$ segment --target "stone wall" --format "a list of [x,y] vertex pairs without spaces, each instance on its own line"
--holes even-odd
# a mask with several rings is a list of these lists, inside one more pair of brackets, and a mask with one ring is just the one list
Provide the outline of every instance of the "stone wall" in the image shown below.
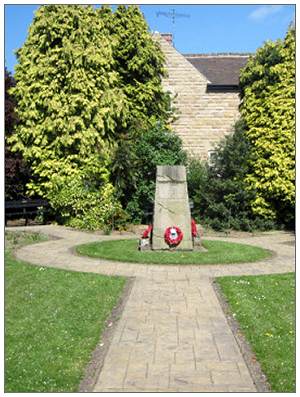
[[239,94],[235,92],[221,93],[207,93],[206,90],[208,81],[191,63],[163,38],[159,36],[157,38],[166,57],[166,67],[168,71],[168,77],[163,80],[163,84],[166,90],[170,91],[173,95],[177,95],[174,104],[178,111],[179,118],[173,123],[173,129],[182,139],[184,148],[191,154],[204,160],[208,158],[209,152],[213,150],[216,143],[227,134],[233,132],[233,126],[239,115],[238,107],[239,105]]

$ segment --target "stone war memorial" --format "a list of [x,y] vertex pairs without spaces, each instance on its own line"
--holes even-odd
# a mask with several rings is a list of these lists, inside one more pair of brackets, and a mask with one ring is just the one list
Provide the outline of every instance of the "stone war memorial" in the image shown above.
[[140,242],[140,249],[183,251],[192,251],[194,248],[194,239],[196,235],[195,229],[193,232],[193,223],[190,210],[187,186],[186,174],[186,170],[185,166],[174,166],[164,165],[162,166],[157,166],[156,177],[156,184],[154,208],[153,223],[144,234]]

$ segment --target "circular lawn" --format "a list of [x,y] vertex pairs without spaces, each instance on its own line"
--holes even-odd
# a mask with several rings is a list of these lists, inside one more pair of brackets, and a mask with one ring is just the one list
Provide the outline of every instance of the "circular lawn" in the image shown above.
[[216,241],[208,240],[202,241],[202,246],[207,250],[206,252],[200,251],[138,251],[138,239],[124,239],[122,240],[100,241],[82,245],[76,247],[76,252],[81,255],[115,261],[148,264],[158,264],[162,265],[175,264],[192,264],[196,265],[217,264],[227,264],[253,262],[265,259],[272,255],[271,251],[259,247],[243,244],[220,241]]

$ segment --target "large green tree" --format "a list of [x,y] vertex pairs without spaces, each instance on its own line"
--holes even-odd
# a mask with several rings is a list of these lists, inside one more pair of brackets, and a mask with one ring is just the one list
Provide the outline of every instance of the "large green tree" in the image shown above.
[[114,197],[114,190],[109,181],[109,171],[111,147],[117,133],[117,127],[122,124],[128,110],[127,101],[120,87],[120,80],[115,68],[110,38],[105,35],[104,22],[93,7],[74,5],[48,5],[39,8],[30,27],[28,36],[22,48],[17,52],[18,62],[15,75],[16,85],[11,91],[16,99],[19,122],[15,132],[9,139],[12,149],[21,153],[32,169],[34,178],[27,185],[30,194],[37,194],[48,199],[58,218],[64,223],[79,227],[96,229],[108,224],[112,226],[120,208]]
[[104,23],[92,6],[48,5],[39,8],[30,27],[28,36],[22,48],[17,52],[18,62],[15,75],[16,86],[12,91],[17,101],[17,114],[20,121],[15,133],[10,139],[13,149],[22,152],[24,157],[31,166],[37,180],[29,185],[30,190],[44,196],[58,184],[64,185],[65,178],[81,178],[86,183],[99,185],[108,178],[107,166],[109,159],[109,142],[114,139],[116,127],[127,111],[126,100],[120,86],[118,74],[115,70],[111,42],[102,32]]
[[113,13],[109,7],[98,9],[89,6],[49,5],[40,7],[36,14],[23,47],[17,52],[18,62],[15,75],[16,86],[12,91],[18,103],[17,112],[20,122],[16,131],[10,139],[13,150],[21,152],[33,171],[35,178],[28,185],[31,194],[38,194],[49,199],[52,206],[61,216],[66,223],[86,226],[90,223],[97,228],[97,219],[106,219],[104,212],[92,210],[97,204],[104,209],[106,204],[114,218],[114,207],[120,213],[120,207],[113,197],[115,193],[111,183],[118,187],[122,185],[122,179],[131,181],[130,161],[131,155],[122,155],[124,148],[129,149],[144,130],[160,121],[166,123],[170,115],[170,97],[162,90],[161,79],[164,73],[164,57],[158,45],[152,38],[142,14],[136,6],[121,6]]
[[115,143],[112,166],[112,180],[117,189],[125,208],[131,199],[132,186],[140,179],[135,159],[136,147],[145,131],[155,129],[158,124],[164,129],[171,119],[172,112],[170,95],[163,90],[162,83],[162,77],[166,75],[164,54],[161,50],[157,41],[153,39],[143,15],[137,6],[125,6],[119,5],[114,13],[108,5],[103,7],[98,11],[105,24],[107,34],[111,39],[115,63],[114,66],[120,78],[120,86],[126,98],[129,108],[125,125],[119,125],[118,132]]
[[158,42],[154,40],[150,32],[146,21],[138,6],[127,6],[119,5],[114,13],[109,7],[105,6],[98,10],[100,17],[104,21],[107,32],[112,44],[113,51],[113,55],[115,62],[114,66],[120,78],[120,85],[127,99],[130,111],[127,118],[126,131],[134,129],[146,128],[155,125],[158,119],[162,122],[167,122],[171,116],[170,97],[164,90],[161,83],[162,77],[166,75],[165,62],[165,57],[161,50]]
[[256,191],[256,195],[251,204],[253,211],[266,218],[277,220],[284,223],[292,222],[294,216],[295,194],[295,30],[291,27],[283,41],[271,42],[266,42],[248,62],[246,66],[242,71],[240,79],[242,91],[241,113],[246,125],[246,134],[251,144],[251,150],[250,169],[246,179],[248,188]]

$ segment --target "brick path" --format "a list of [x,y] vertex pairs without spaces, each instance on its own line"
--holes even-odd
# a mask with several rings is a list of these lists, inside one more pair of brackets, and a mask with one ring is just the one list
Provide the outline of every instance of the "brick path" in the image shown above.
[[[27,226],[16,230],[37,231],[61,238],[21,248],[15,253],[18,258],[36,264],[73,270],[113,275],[135,276],[135,281],[132,290],[116,329],[99,377],[94,388],[97,392],[120,391],[237,392],[248,392],[257,391],[255,386],[233,335],[227,323],[212,286],[212,279],[218,276],[293,272],[295,268],[294,235],[282,232],[266,233],[258,237],[236,238],[223,238],[224,240],[251,244],[270,249],[276,253],[271,259],[251,264],[230,265],[172,266],[145,265],[111,262],[98,259],[75,256],[71,249],[76,245],[99,240],[116,239],[121,236],[102,236],[90,233],[86,233],[56,226]],[[132,234],[121,238],[133,237]]]

